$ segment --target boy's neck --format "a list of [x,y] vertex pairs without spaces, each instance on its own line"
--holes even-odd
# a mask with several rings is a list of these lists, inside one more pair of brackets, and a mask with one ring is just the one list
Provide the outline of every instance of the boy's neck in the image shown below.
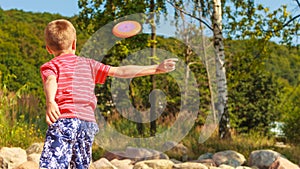
[[62,51],[55,53],[53,53],[54,57],[57,57],[62,55],[71,54],[75,54],[75,51],[73,50],[69,50],[67,51]]

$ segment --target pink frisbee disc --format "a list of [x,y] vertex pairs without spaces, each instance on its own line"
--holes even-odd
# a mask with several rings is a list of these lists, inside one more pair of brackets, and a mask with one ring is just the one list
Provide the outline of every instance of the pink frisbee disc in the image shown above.
[[112,32],[116,37],[122,38],[126,38],[134,36],[140,32],[141,30],[141,26],[139,22],[135,21],[124,21],[117,24],[113,27]]

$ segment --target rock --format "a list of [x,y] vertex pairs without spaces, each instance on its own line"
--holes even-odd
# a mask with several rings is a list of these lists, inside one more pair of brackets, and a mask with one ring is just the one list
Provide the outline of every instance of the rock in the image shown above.
[[235,169],[235,167],[229,165],[223,164],[222,164],[218,167],[221,169]]
[[197,160],[198,163],[201,163],[208,167],[216,166],[215,161],[214,163],[213,159],[203,159],[201,160]]
[[280,157],[278,157],[271,165],[269,168],[270,169],[300,169],[299,166],[298,166],[295,164],[284,158]]
[[187,161],[188,159],[188,148],[184,145],[182,143],[178,143],[173,141],[169,141],[165,143],[164,143],[163,147],[165,147],[162,149],[167,150],[166,153],[167,154],[172,157],[176,157],[181,159],[183,161]]
[[197,160],[211,159],[212,159],[214,154],[212,153],[206,153],[201,155],[200,155]]
[[106,151],[103,156],[103,158],[105,158],[109,160],[110,161],[114,159],[116,159],[120,160],[125,159],[127,158],[125,152],[121,151]]
[[173,169],[208,169],[208,167],[203,164],[194,162],[187,162],[179,164],[174,164]]
[[271,165],[277,158],[281,156],[281,154],[272,150],[258,150],[251,152],[249,159],[249,165],[250,167],[255,166],[259,168],[260,169],[268,169]]
[[4,160],[3,156],[2,158],[0,154],[0,168],[3,169],[7,169],[8,167],[8,163]]
[[112,165],[113,165],[119,169],[132,169],[133,167],[132,161],[128,159],[121,160],[115,159],[111,161],[110,161]]
[[164,149],[168,150],[168,152],[181,155],[184,155],[188,153],[188,148],[181,143],[178,143],[173,141],[169,141],[165,143],[164,142],[163,148],[164,146]]
[[33,154],[27,155],[27,161],[32,161],[38,164],[39,164],[39,162],[41,154],[31,153]]
[[246,161],[245,157],[241,154],[235,151],[229,150],[225,151],[218,152],[213,155],[213,159],[217,166],[224,164],[229,165],[235,167],[243,165]]
[[254,169],[256,168],[252,168],[245,166],[239,166],[235,168],[238,169]]
[[179,164],[183,162],[176,159],[170,159],[170,161],[171,161],[175,164]]
[[94,168],[99,169],[118,169],[110,163],[106,158],[102,158],[98,160],[93,163],[94,167]]
[[154,159],[169,159],[169,157],[165,154],[161,152],[154,150],[143,148],[127,147],[125,151],[125,156],[135,161],[149,160]]
[[27,156],[26,151],[20,148],[14,148],[2,147],[0,151],[0,158],[2,158],[2,164],[0,164],[0,165],[5,167],[1,167],[5,169],[6,169],[7,166],[7,169],[12,169],[27,161]]
[[36,162],[32,161],[28,161],[23,163],[22,164],[15,168],[13,169],[39,169],[39,166]]
[[164,159],[157,159],[153,160],[147,160],[138,162],[134,165],[133,169],[172,169],[172,168],[174,164],[172,161]]
[[32,153],[41,154],[43,149],[44,143],[34,143],[30,145],[26,150],[27,155],[34,154]]

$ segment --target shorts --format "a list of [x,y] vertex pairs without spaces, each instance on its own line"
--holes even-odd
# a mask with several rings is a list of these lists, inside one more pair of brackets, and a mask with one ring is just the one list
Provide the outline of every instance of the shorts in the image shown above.
[[92,146],[95,135],[99,130],[97,123],[84,121],[76,118],[69,118],[67,119],[60,119],[48,127],[44,146],[43,151],[41,155],[40,162],[40,167],[50,169],[69,169],[67,168],[76,169],[88,169],[91,161],[91,156]]

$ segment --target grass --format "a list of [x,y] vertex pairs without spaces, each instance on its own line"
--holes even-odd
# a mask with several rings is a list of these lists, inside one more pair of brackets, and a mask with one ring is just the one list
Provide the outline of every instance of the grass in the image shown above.
[[0,146],[13,147],[20,147],[26,149],[30,145],[35,142],[39,142],[43,141],[43,131],[41,131],[41,120],[43,124],[45,119],[40,119],[40,116],[38,114],[40,109],[36,109],[38,101],[33,95],[30,95],[26,92],[27,88],[26,84],[16,92],[12,92],[8,91],[5,85],[1,87],[0,94]]

